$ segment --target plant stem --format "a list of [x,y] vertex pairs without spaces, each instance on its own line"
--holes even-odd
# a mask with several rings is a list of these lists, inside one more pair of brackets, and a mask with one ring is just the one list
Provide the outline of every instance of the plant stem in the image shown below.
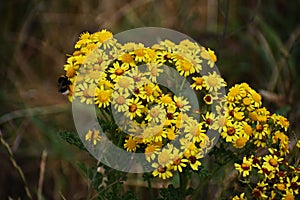
[[0,141],[1,143],[5,148],[9,155],[10,160],[13,166],[17,171],[19,174],[24,185],[24,187],[26,194],[30,200],[32,200],[32,197],[29,189],[23,172],[19,165],[17,164],[16,160],[15,160],[11,149],[9,145],[3,138],[2,132],[0,129]]
[[185,198],[186,190],[187,182],[187,178],[186,178],[184,173],[179,173],[180,183],[180,188],[179,188],[181,192],[182,196],[182,199],[184,200]]
[[154,200],[153,191],[153,190],[151,182],[150,177],[148,177],[147,180],[149,190],[150,194],[150,200]]

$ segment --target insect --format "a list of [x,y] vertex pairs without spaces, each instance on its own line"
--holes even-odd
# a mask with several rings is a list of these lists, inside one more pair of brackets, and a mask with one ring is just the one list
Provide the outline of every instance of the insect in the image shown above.
[[60,76],[58,80],[58,91],[63,94],[66,95],[70,92],[70,87],[69,87],[71,84],[71,82],[66,75],[62,75],[64,76]]

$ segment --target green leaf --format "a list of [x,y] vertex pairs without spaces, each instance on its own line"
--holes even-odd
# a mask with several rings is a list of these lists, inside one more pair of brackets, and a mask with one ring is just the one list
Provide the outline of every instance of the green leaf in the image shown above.
[[75,146],[79,148],[81,150],[87,151],[87,150],[81,140],[78,135],[67,131],[60,131],[59,134],[60,137],[64,140],[70,144]]

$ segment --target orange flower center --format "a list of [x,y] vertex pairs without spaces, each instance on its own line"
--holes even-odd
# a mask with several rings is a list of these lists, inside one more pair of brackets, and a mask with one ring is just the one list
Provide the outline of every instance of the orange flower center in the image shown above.
[[233,127],[228,127],[227,129],[227,133],[229,136],[233,136],[235,133],[235,128]]
[[137,105],[135,104],[133,104],[129,106],[129,112],[135,112],[137,109]]
[[277,167],[278,165],[278,161],[276,159],[272,158],[269,160],[269,164],[274,167]]

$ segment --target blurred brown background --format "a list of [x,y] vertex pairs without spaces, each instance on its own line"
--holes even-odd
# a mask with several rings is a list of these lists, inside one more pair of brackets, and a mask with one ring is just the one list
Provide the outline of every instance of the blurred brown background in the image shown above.
[[[124,1],[112,0],[89,0],[85,1],[75,0],[48,1],[44,0],[5,0],[0,3],[1,26],[0,49],[1,62],[0,78],[1,82],[0,91],[0,130],[5,141],[10,145],[16,161],[22,169],[35,200],[40,176],[40,167],[42,152],[47,151],[46,162],[42,193],[45,199],[62,199],[62,195],[68,199],[84,199],[87,191],[87,181],[76,165],[79,160],[90,164],[95,160],[64,141],[58,135],[59,130],[67,130],[75,132],[69,103],[65,97],[57,92],[57,78],[64,73],[63,67],[67,54],[73,52],[73,46],[81,32],[86,31],[92,32],[102,29],[107,29],[115,33],[138,27],[151,26],[170,28],[188,35],[196,40],[201,44],[214,50],[219,58],[217,64],[222,75],[229,86],[246,80],[255,90],[262,90],[265,105],[273,112],[277,112],[285,115],[290,119],[297,138],[299,135],[299,103],[300,83],[299,79],[300,71],[299,61],[300,57],[300,16],[299,12],[300,2],[296,0],[287,1],[283,0],[246,1],[230,0],[129,0]],[[0,150],[0,199],[16,198],[26,199],[25,192],[19,175],[12,165],[8,154],[2,144]]]

